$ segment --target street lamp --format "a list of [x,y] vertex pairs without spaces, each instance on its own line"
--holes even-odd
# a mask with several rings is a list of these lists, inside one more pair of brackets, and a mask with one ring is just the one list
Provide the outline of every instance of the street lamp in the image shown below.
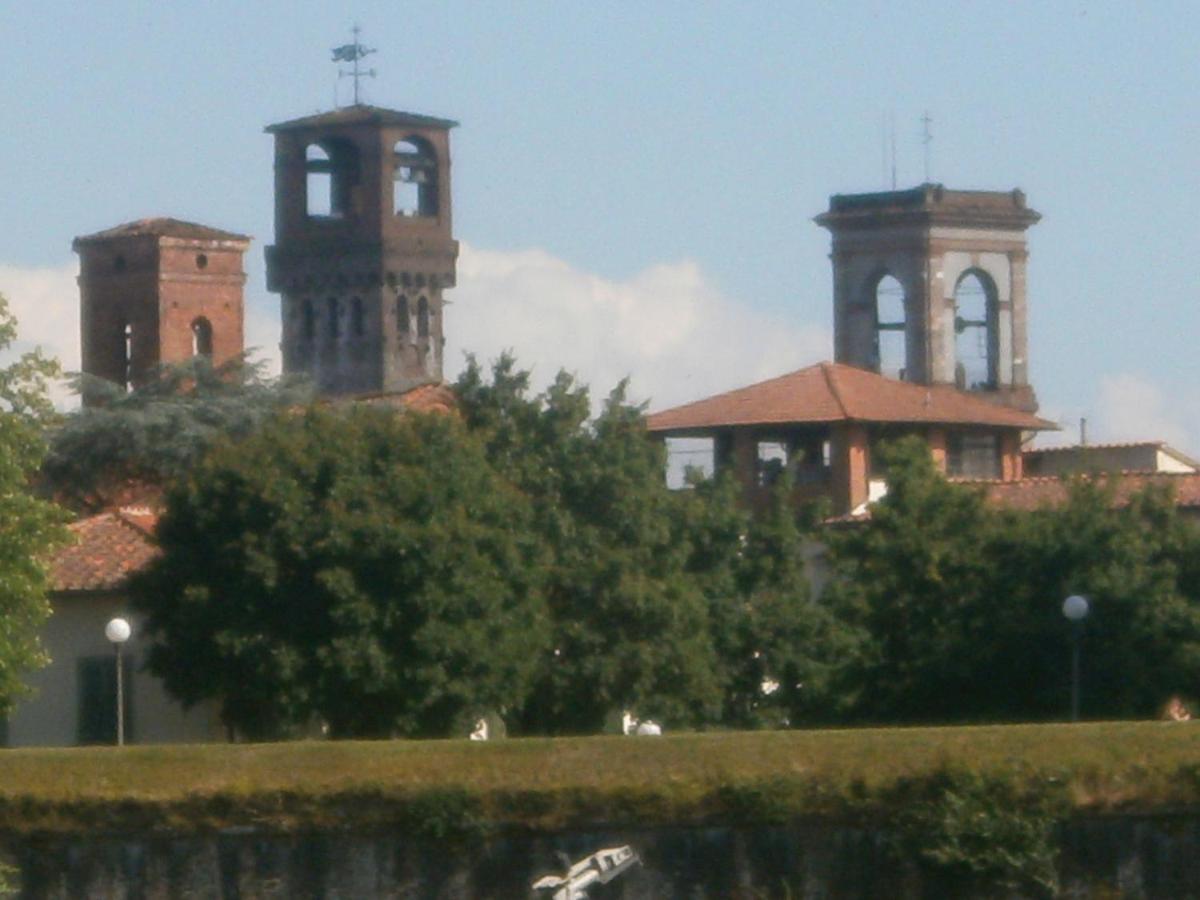
[[1084,620],[1089,612],[1089,601],[1081,595],[1071,595],[1063,602],[1062,609],[1063,614],[1070,624],[1072,653],[1071,672],[1071,722],[1079,722],[1080,690],[1080,645]]
[[124,721],[122,648],[124,644],[131,636],[131,625],[125,618],[115,617],[108,622],[105,628],[105,636],[114,646],[116,654],[116,684],[117,746],[124,746]]

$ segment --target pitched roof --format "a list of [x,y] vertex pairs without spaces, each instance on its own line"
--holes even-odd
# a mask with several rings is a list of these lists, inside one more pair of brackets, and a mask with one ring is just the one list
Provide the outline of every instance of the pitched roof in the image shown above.
[[77,541],[57,552],[51,563],[51,589],[55,592],[116,590],[120,588],[130,576],[147,565],[159,553],[151,538],[158,519],[156,514],[147,507],[124,507],[79,520],[69,526]]
[[[990,502],[1010,509],[1029,510],[1061,504],[1067,500],[1070,481],[1059,477],[1036,477],[1007,482],[987,482],[982,484]],[[1129,472],[1098,476],[1101,483],[1115,482],[1116,504],[1122,505],[1128,502],[1130,496],[1149,486],[1167,487],[1172,490],[1176,507],[1200,510],[1200,473],[1163,473]]]
[[452,388],[443,382],[423,384],[404,392],[386,392],[356,396],[351,399],[356,403],[375,406],[384,406],[421,412],[455,413],[458,409],[458,399]]
[[448,129],[458,126],[456,121],[367,105],[360,104],[339,108],[331,111],[294,119],[268,126],[264,129],[268,133],[343,125],[369,124],[408,127],[429,127],[443,129]]
[[75,237],[73,245],[104,241],[117,238],[142,236],[169,237],[206,241],[222,241],[249,242],[251,237],[169,217],[152,217],[125,223],[93,234]]
[[845,421],[888,423],[922,423],[996,426],[1035,430],[1056,429],[1054,424],[1027,413],[990,402],[978,396],[949,387],[921,385],[895,380],[858,368],[836,363],[823,362],[767,381],[652,414],[646,419],[649,432],[696,432],[717,427],[777,424],[826,423]]

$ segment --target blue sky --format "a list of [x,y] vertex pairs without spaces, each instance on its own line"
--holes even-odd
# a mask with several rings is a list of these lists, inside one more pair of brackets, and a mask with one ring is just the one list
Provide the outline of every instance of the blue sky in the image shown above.
[[1196,282],[1200,63],[1195,47],[1200,15],[1195,3],[586,3],[208,2],[203,4],[12,2],[0,8],[6,50],[0,166],[8,174],[0,216],[0,288],[27,322],[26,335],[77,361],[73,236],[149,215],[171,215],[255,235],[248,261],[251,332],[270,348],[278,304],[263,286],[262,248],[272,235],[271,143],[262,126],[326,108],[350,96],[328,55],[358,20],[380,76],[363,87],[371,103],[454,118],[454,226],[465,250],[448,323],[451,350],[493,355],[507,345],[545,377],[565,365],[603,391],[629,373],[636,393],[658,407],[796,368],[832,354],[828,235],[810,222],[834,194],[887,187],[881,129],[894,119],[900,187],[923,180],[920,116],[932,116],[931,178],[956,188],[1023,189],[1045,219],[1030,232],[1030,370],[1046,415],[1073,423],[1087,415],[1093,439],[1166,438],[1200,454],[1200,367],[1194,349],[1200,321]]

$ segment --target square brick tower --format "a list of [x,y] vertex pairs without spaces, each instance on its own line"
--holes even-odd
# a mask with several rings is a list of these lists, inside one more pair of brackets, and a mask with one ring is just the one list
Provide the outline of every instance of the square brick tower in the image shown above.
[[443,291],[455,284],[458,245],[452,235],[449,137],[452,121],[358,104],[327,113],[273,125],[265,129],[275,137],[275,244],[266,251],[268,288],[282,295],[283,372],[308,374],[322,396],[341,396],[401,392],[443,379]]
[[250,237],[168,218],[138,220],[73,240],[72,248],[80,255],[82,372],[105,379],[129,389],[142,383],[158,364],[180,362],[197,355],[207,355],[217,366],[244,351],[244,254],[250,243]]
[[1027,372],[1026,230],[1041,219],[1020,190],[1006,192],[949,190],[938,184],[924,184],[910,190],[833,196],[828,210],[815,219],[831,232],[834,290],[835,360],[917,384],[954,386],[1026,412],[1036,411],[1037,403]]

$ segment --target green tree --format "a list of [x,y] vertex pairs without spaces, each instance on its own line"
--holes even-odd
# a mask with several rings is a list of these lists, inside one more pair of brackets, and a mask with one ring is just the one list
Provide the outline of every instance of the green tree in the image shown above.
[[[44,454],[44,429],[55,416],[47,392],[50,380],[59,374],[58,364],[36,350],[22,354],[0,369],[0,714],[10,711],[16,699],[25,693],[23,674],[48,662],[37,636],[50,611],[45,595],[48,588],[47,555],[68,537],[63,525],[67,516],[57,507],[33,496],[29,484]],[[9,357],[17,337],[17,322],[9,311],[5,298],[0,294],[0,354]]]
[[53,432],[42,472],[43,489],[65,504],[81,511],[96,511],[149,489],[161,490],[173,480],[189,472],[220,438],[247,436],[279,409],[308,401],[310,386],[298,380],[265,378],[263,363],[250,363],[243,355],[214,368],[207,356],[197,356],[185,362],[160,366],[146,383],[128,392],[110,382],[87,375],[76,376],[76,392],[87,396],[89,404],[68,415]]
[[738,488],[730,472],[708,479],[692,479],[691,490],[680,493],[683,509],[679,524],[691,546],[690,568],[708,597],[713,637],[720,663],[723,684],[722,725],[741,728],[782,727],[828,717],[827,685],[831,662],[840,652],[840,632],[837,621],[811,595],[807,557],[815,548],[813,536],[800,523],[792,495],[792,484],[785,476],[776,483],[767,506],[754,516],[738,503]]
[[507,710],[522,702],[546,643],[543,608],[537,582],[540,561],[525,499],[494,474],[478,441],[453,417],[356,408],[312,410],[281,415],[243,441],[220,444],[170,495],[158,532],[162,555],[133,585],[134,599],[155,639],[147,664],[188,705],[210,698],[220,700],[226,721],[251,737],[276,737],[320,718],[335,736],[448,735],[487,710]]
[[991,508],[977,489],[947,482],[935,469],[923,442],[908,438],[883,451],[889,474],[888,496],[872,507],[871,521],[829,537],[834,577],[825,600],[857,637],[836,674],[846,715],[880,721],[1060,719],[1068,709],[1070,629],[1060,610],[1065,596],[1085,594],[1093,606],[1084,628],[1083,713],[1097,717],[1151,715],[1172,693],[1191,693],[1200,682],[1200,597],[1196,593],[1196,555],[1200,540],[1195,524],[1181,520],[1168,493],[1150,490],[1119,503],[1113,485],[1085,478],[1071,482],[1065,503],[1029,512]]
[[521,711],[521,728],[540,733],[598,732],[612,712],[627,708],[665,721],[671,727],[711,720],[717,714],[721,693],[720,667],[712,642],[706,598],[687,568],[691,548],[676,526],[679,500],[665,486],[663,448],[647,438],[641,409],[626,402],[623,384],[610,394],[599,415],[591,419],[588,391],[563,372],[543,395],[530,396],[528,375],[507,355],[494,364],[490,381],[472,358],[456,385],[466,423],[485,440],[490,460],[526,494],[532,505],[536,532],[546,550],[544,584],[554,636],[541,662],[534,692]]

